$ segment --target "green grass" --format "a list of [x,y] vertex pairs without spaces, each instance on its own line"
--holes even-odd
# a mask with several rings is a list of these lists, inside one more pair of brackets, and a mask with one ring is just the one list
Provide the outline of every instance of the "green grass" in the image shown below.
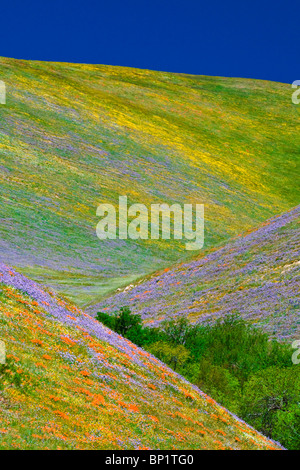
[[[96,209],[100,202],[117,203],[119,195],[127,195],[130,203],[205,203],[205,248],[212,247],[258,224],[273,215],[283,212],[298,203],[299,174],[298,168],[300,136],[296,131],[299,121],[299,108],[291,103],[290,85],[272,82],[232,78],[193,76],[109,66],[49,63],[0,58],[0,77],[7,85],[7,104],[0,107],[1,249],[2,260],[55,287],[82,305],[123,284],[125,279],[134,279],[193,255],[185,251],[184,243],[171,241],[98,241],[95,231],[97,222]],[[92,284],[89,292],[83,278]]]
[[[138,278],[135,276],[127,276],[114,278],[110,277],[109,278],[94,276],[86,276],[66,271],[51,270],[47,268],[42,268],[38,266],[21,268],[20,267],[19,271],[38,281],[43,281],[48,287],[75,302],[82,308],[88,305],[94,304],[102,300],[104,296],[108,296],[115,292],[117,288],[124,288],[132,282],[133,282]],[[78,295],[78,291],[80,291],[80,295]]]

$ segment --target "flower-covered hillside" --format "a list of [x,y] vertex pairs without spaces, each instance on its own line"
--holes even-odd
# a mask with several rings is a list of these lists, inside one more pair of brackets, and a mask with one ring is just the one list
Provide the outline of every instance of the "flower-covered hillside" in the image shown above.
[[300,232],[299,228],[300,214],[300,205],[287,213],[269,220],[257,229],[237,237],[230,242],[189,263],[178,265],[171,269],[167,269],[107,299],[100,304],[92,307],[91,311],[102,310],[109,313],[122,306],[129,305],[133,313],[140,313],[145,323],[154,326],[165,319],[185,314],[192,322],[209,322],[228,314],[238,314],[252,323],[261,327],[271,336],[276,336],[279,340],[299,338],[300,332],[299,296],[300,288]]
[[0,365],[0,449],[45,449],[201,449],[280,449],[279,445],[269,440],[227,411],[210,398],[149,354],[108,329],[73,305],[67,303],[7,266],[0,264],[0,337],[6,344],[7,360],[5,365]]
[[15,267],[29,277],[67,296],[81,306],[85,306],[96,297],[101,300],[103,293],[125,285],[140,277],[172,264],[192,253],[186,253],[184,240],[99,240],[96,236],[96,226],[99,221],[95,211],[100,203],[110,203],[118,207],[118,196],[128,195],[128,204],[177,203],[205,203],[206,248],[214,246],[298,204],[299,177],[296,168],[300,145],[300,133],[295,131],[299,123],[299,106],[292,105],[290,84],[234,78],[196,76],[100,65],[53,63],[0,58],[0,80],[5,82],[7,90],[6,104],[0,106],[0,195],[2,203],[0,221],[0,260]]

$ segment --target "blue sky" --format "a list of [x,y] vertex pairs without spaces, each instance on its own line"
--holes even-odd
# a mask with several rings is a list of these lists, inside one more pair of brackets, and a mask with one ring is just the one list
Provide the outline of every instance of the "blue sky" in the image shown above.
[[291,83],[300,77],[299,33],[300,29],[300,1],[294,1],[220,1],[184,0],[180,2],[167,0],[117,0],[97,1],[85,0],[17,1],[11,0],[0,4],[0,55],[15,58],[55,61],[110,64],[184,73],[255,78]]

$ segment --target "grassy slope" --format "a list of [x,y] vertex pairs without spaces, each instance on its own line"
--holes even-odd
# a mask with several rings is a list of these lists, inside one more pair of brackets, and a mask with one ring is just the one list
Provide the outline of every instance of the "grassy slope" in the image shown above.
[[261,449],[280,448],[277,444],[267,439],[221,407],[213,400],[146,352],[124,339],[72,305],[67,303],[5,265],[0,264],[0,314],[1,336],[6,341],[8,365],[4,375],[0,368],[0,448],[44,449],[48,448],[75,449],[93,448],[102,449],[174,449]]
[[300,220],[300,205],[285,214],[267,221],[256,230],[235,239],[216,249],[208,251],[205,255],[188,263],[178,265],[163,272],[159,272],[138,283],[129,290],[120,292],[106,299],[99,304],[92,307],[91,311],[103,310],[110,312],[124,305],[129,305],[133,312],[142,314],[145,323],[154,326],[164,319],[185,315],[193,322],[207,322],[228,314],[237,313],[254,324],[260,326],[271,336],[275,336],[281,340],[294,338],[298,340],[300,332],[300,306],[299,302],[300,282],[300,263],[299,258],[300,236],[299,224]]
[[300,137],[295,131],[299,118],[299,108],[291,103],[291,91],[289,85],[255,80],[182,75],[108,66],[31,62],[0,58],[0,78],[7,84],[7,104],[0,107],[0,171],[1,187],[0,254],[1,260],[17,267],[35,279],[41,280],[83,305],[106,292],[185,257],[187,253],[182,243],[154,241],[137,242],[118,241],[100,242],[95,235],[97,205],[101,202],[117,202],[119,195],[128,195],[130,203],[177,202],[204,202],[206,206],[206,247],[213,246],[297,204],[298,174],[296,167]]

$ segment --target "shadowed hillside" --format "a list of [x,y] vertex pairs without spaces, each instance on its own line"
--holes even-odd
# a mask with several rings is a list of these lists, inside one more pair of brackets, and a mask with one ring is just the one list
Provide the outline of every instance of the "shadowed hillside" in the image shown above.
[[298,175],[296,165],[299,150],[300,136],[295,130],[299,121],[299,108],[291,103],[290,85],[254,80],[184,75],[108,66],[34,62],[0,58],[0,77],[7,85],[7,104],[0,106],[0,169],[1,189],[0,258],[35,279],[40,280],[84,306],[103,294],[187,256],[183,242],[153,240],[145,241],[119,240],[99,241],[96,236],[96,208],[100,202],[117,203],[119,195],[127,195],[130,203],[205,203],[205,247],[211,247],[255,226],[275,214],[284,212],[297,204]]
[[208,251],[205,255],[186,264],[182,264],[155,274],[133,286],[106,299],[99,305],[92,306],[90,310],[96,312],[100,310],[110,313],[122,306],[129,305],[133,313],[141,314],[145,324],[154,325],[167,318],[175,318],[181,315],[187,316],[191,322],[209,322],[229,314],[238,314],[250,322],[263,328],[271,337],[276,336],[279,340],[290,339],[298,339],[300,334],[300,307],[299,303],[300,281],[300,263],[299,258],[300,236],[299,224],[300,218],[300,205],[287,213],[269,220],[257,229],[238,237],[221,247]]
[[0,366],[0,402],[1,406],[0,423],[0,448],[45,449],[83,449],[87,448],[106,449],[275,449],[280,447],[257,432],[220,406],[213,400],[149,354],[110,330],[74,306],[65,302],[7,266],[0,264],[0,312],[1,338],[5,340],[7,351],[7,364]]

